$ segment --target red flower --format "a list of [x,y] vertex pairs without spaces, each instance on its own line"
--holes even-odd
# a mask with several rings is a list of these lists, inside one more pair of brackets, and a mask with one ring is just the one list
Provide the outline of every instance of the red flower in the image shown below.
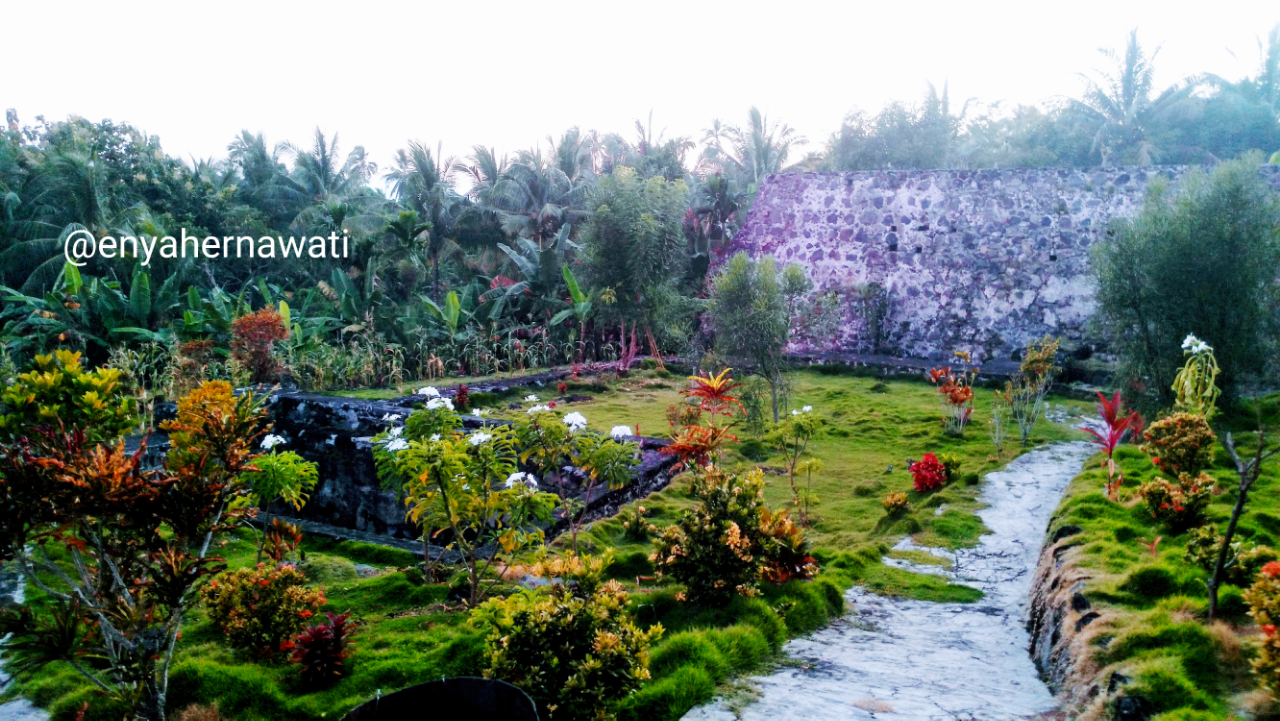
[[1262,626],[1262,630],[1266,636],[1270,637],[1275,635],[1276,631],[1276,626],[1273,624],[1267,624]]
[[300,617],[304,619],[310,618],[313,614],[312,610],[307,609],[303,609],[303,610],[299,612]]
[[945,467],[933,453],[925,453],[921,460],[911,465],[909,469],[913,477],[914,489],[918,492],[925,492],[934,490],[941,487],[945,483],[946,477]]
[[1261,574],[1270,578],[1275,578],[1280,577],[1280,561],[1273,561],[1264,565],[1261,569]]

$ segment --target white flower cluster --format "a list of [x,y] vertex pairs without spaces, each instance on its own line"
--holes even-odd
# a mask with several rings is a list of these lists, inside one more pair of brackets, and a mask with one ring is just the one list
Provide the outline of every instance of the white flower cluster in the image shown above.
[[491,440],[493,436],[492,435],[481,431],[477,431],[468,437],[468,442],[473,446],[478,446]]
[[1182,349],[1193,354],[1197,354],[1212,351],[1212,347],[1199,339],[1193,334],[1188,334],[1182,344]]
[[429,410],[435,410],[443,407],[451,411],[454,411],[454,405],[450,399],[442,397],[432,397],[427,402],[425,407]]
[[387,437],[384,441],[386,451],[398,452],[407,448],[408,444],[407,440],[402,437],[403,428],[398,426],[393,426],[387,430]]
[[532,395],[528,395],[523,399],[527,402],[535,402],[539,400],[538,396],[530,394]]
[[441,393],[434,387],[428,386],[417,389],[417,395],[422,395],[430,398],[439,397]]
[[430,437],[429,441],[433,443],[435,442],[439,442],[441,439],[441,434],[437,433],[438,434],[434,434]]
[[807,405],[802,408],[803,409],[797,410],[792,409],[791,414],[793,416],[798,416],[812,412],[813,409],[811,405]]
[[587,419],[580,413],[575,411],[568,414],[563,418],[565,425],[575,432],[583,430],[587,425]]
[[402,416],[399,414],[393,414],[389,413],[383,415],[382,420],[383,422],[392,423],[399,420]]
[[479,417],[484,417],[493,412],[489,409],[476,409],[472,411],[472,415]]
[[617,425],[612,428],[610,432],[611,437],[615,440],[619,440],[623,437],[632,435],[632,430],[630,427],[623,425]]
[[529,489],[535,491],[539,488],[537,480],[533,475],[523,472],[517,472],[511,474],[507,479],[504,486],[509,489],[516,487],[517,483],[523,485]]
[[536,405],[527,409],[526,413],[531,415],[540,412],[545,412],[550,411],[549,406],[545,405]]
[[268,434],[263,439],[260,446],[265,450],[272,450],[277,445],[283,443],[287,443],[287,441],[283,436],[272,434]]

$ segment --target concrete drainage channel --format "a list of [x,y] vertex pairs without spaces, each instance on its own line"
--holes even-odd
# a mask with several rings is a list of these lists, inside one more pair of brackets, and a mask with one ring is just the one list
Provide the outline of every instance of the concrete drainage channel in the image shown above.
[[[24,697],[0,704],[0,721],[44,721],[49,718],[47,712],[35,706]],[[22,605],[24,593],[24,581],[18,572],[8,567],[0,567],[0,598],[4,604]],[[0,691],[6,690],[11,680],[10,676],[0,667]]]
[[785,652],[801,665],[783,668],[770,675],[749,679],[759,693],[757,700],[735,713],[722,699],[686,714],[685,721],[804,719],[872,719],[895,718],[988,721],[1043,718],[1059,706],[1041,679],[1028,652],[1030,639],[1025,627],[1029,591],[1046,527],[1065,489],[1096,449],[1086,442],[1060,443],[1025,454],[986,478],[981,499],[989,506],[978,513],[992,533],[983,536],[976,548],[952,552],[915,546],[908,540],[898,546],[902,550],[924,550],[954,562],[952,570],[889,559],[896,566],[923,573],[942,573],[957,582],[981,589],[986,597],[973,604],[935,603],[878,596],[855,587],[845,595],[852,612],[813,635],[788,642]]

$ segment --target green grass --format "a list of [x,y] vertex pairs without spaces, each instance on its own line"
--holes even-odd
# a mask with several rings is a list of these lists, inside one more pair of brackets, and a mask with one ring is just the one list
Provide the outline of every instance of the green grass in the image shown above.
[[[639,624],[662,623],[667,635],[653,648],[653,681],[621,706],[623,718],[672,720],[713,695],[727,680],[772,662],[785,638],[814,631],[843,611],[843,591],[856,582],[875,592],[935,601],[972,602],[982,593],[929,574],[917,574],[885,566],[880,559],[904,535],[912,534],[920,544],[954,548],[974,545],[984,529],[976,515],[980,486],[958,482],[932,494],[915,494],[905,460],[930,452],[955,454],[963,459],[962,473],[982,473],[1002,467],[1016,444],[1008,444],[999,459],[982,423],[989,415],[990,392],[980,392],[976,420],[962,440],[941,434],[941,407],[932,385],[891,380],[880,392],[870,390],[877,379],[803,371],[793,374],[793,406],[812,405],[825,422],[808,450],[826,466],[812,481],[820,501],[809,533],[823,570],[816,582],[765,588],[760,598],[739,599],[724,609],[697,608],[674,600],[679,587],[669,582],[635,584],[637,576],[652,576],[649,542],[629,539],[617,518],[595,522],[580,536],[580,547],[590,553],[612,548],[616,559],[609,573],[633,587],[633,610]],[[409,553],[372,544],[307,537],[308,571],[325,584],[329,611],[353,613],[361,625],[350,675],[321,692],[301,688],[289,664],[266,665],[227,649],[200,609],[186,623],[174,670],[170,707],[216,702],[235,719],[334,719],[375,694],[449,675],[479,675],[483,666],[483,639],[448,595],[448,585],[423,585]],[[586,381],[568,382],[569,392],[591,395],[595,400],[556,408],[581,411],[595,430],[640,424],[643,435],[665,435],[667,405],[678,401],[682,378],[649,368],[605,387]],[[52,711],[55,719],[73,719],[85,699],[91,701],[87,719],[119,719],[120,710],[90,692],[68,666],[55,664],[18,681],[5,694],[21,694]],[[679,478],[671,486],[640,501],[656,526],[668,525],[694,503]],[[729,445],[724,464],[743,470],[759,465],[781,469],[782,458],[756,443],[759,461],[748,460],[741,450],[753,440],[743,433],[740,442]],[[888,491],[907,491],[916,512],[887,523],[880,500]],[[233,567],[254,562],[253,546],[247,536],[232,540],[222,550]],[[561,396],[555,386],[517,390],[501,400],[499,417],[521,414],[504,405],[531,393],[544,402]],[[791,497],[786,475],[769,474],[766,496],[771,507],[786,507]],[[1033,444],[1080,437],[1077,431],[1042,421],[1033,437]],[[364,397],[394,397],[424,384],[368,392]],[[382,575],[363,579],[355,574],[355,562],[383,569]],[[1055,404],[1084,408],[1085,404],[1054,399]]]
[[[1187,537],[1155,522],[1135,494],[1140,484],[1158,476],[1156,469],[1136,446],[1126,444],[1115,453],[1126,479],[1119,503],[1107,501],[1100,490],[1107,476],[1099,453],[1068,488],[1051,526],[1075,525],[1085,529],[1069,541],[1079,546],[1073,561],[1087,579],[1083,592],[1102,616],[1088,627],[1088,652],[1099,668],[1095,675],[1104,685],[1115,670],[1134,680],[1126,691],[1149,698],[1166,718],[1223,718],[1230,712],[1233,698],[1254,688],[1257,680],[1249,673],[1246,638],[1253,633],[1239,589],[1227,585],[1220,592],[1220,622],[1214,627],[1207,622],[1206,573],[1184,560]],[[1250,493],[1250,499],[1236,538],[1274,547],[1280,534],[1280,473],[1272,463]],[[1214,497],[1208,511],[1208,520],[1223,530],[1236,499],[1234,488],[1238,480],[1225,450],[1218,446],[1210,473],[1225,491]],[[1244,410],[1238,419],[1227,419],[1244,451],[1251,450],[1248,431],[1254,414]],[[1280,396],[1270,396],[1260,403],[1270,423],[1280,420]],[[1154,557],[1144,544],[1161,537]]]

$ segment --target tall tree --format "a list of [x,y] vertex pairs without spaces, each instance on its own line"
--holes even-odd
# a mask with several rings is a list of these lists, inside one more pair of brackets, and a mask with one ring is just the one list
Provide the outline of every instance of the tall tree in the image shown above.
[[420,217],[429,224],[427,252],[433,268],[433,285],[432,298],[438,303],[440,299],[440,255],[451,238],[457,220],[466,208],[466,200],[453,189],[453,176],[462,168],[455,158],[441,158],[439,144],[435,155],[420,142],[410,140],[408,148],[397,151],[394,168],[385,176],[392,182],[392,195],[404,206],[417,212]]
[[1151,140],[1153,125],[1163,119],[1177,105],[1188,99],[1204,80],[1201,76],[1189,77],[1167,88],[1154,97],[1154,61],[1159,52],[1159,47],[1148,56],[1140,44],[1136,27],[1130,34],[1122,56],[1112,49],[1102,48],[1098,51],[1115,66],[1110,69],[1096,70],[1093,77],[1082,74],[1086,86],[1082,98],[1073,101],[1078,107],[1094,116],[1097,128],[1092,148],[1100,153],[1103,165],[1110,165],[1113,157],[1118,156],[1123,163],[1149,165],[1160,156],[1160,150]]

